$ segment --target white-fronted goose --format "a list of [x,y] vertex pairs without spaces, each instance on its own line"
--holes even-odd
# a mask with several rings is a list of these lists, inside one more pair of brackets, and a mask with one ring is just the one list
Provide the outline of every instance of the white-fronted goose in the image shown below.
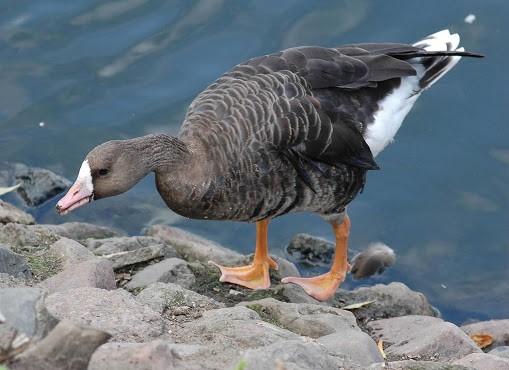
[[268,254],[267,235],[269,220],[289,212],[306,211],[317,213],[332,225],[336,240],[336,253],[330,272],[314,278],[287,277],[282,281],[300,284],[308,294],[322,301],[332,296],[350,268],[346,258],[350,223],[346,208],[364,186],[367,170],[378,169],[374,159],[393,138],[420,93],[432,85],[458,62],[461,56],[481,56],[458,48],[459,36],[444,29],[412,45],[391,43],[347,45],[335,48],[311,47],[296,47],[275,54],[253,58],[235,67],[206,88],[191,104],[178,137],[162,134],[154,134],[127,140],[109,141],[94,148],[83,162],[77,180],[69,191],[57,204],[58,213],[64,214],[91,201],[120,194],[128,190],[149,173],[155,172],[157,189],[167,205],[175,212],[189,218],[257,222],[256,251],[252,265],[232,268],[216,265],[222,272],[221,280],[254,289],[270,287],[268,269],[278,267]]

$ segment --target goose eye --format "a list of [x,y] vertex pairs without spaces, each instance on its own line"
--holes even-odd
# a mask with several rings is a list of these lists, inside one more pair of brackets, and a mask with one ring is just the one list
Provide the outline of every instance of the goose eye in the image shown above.
[[100,176],[104,176],[108,174],[109,170],[105,168],[99,170],[99,174]]

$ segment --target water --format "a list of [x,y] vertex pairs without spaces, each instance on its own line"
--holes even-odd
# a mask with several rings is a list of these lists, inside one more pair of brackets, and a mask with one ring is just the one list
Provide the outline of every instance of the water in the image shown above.
[[[73,180],[86,153],[94,146],[109,139],[129,138],[155,132],[177,133],[187,107],[195,95],[230,67],[248,58],[292,46],[315,44],[329,46],[355,42],[412,41],[446,27],[461,34],[465,48],[487,54],[485,60],[462,60],[454,70],[421,97],[392,144],[377,159],[382,171],[370,172],[366,189],[349,208],[352,223],[351,248],[361,250],[373,241],[381,240],[395,249],[399,257],[397,264],[379,279],[361,283],[400,281],[426,294],[447,319],[459,323],[469,319],[509,318],[509,237],[507,231],[509,216],[509,135],[507,93],[509,78],[506,72],[509,3],[505,0],[449,2],[299,1],[267,1],[245,2],[216,0],[192,1],[125,0],[121,1],[74,1],[0,0],[0,159],[48,168]],[[95,202],[62,219],[54,212],[54,201],[32,211],[39,223],[58,223],[66,221],[88,221],[117,227],[138,235],[143,227],[156,223],[174,224],[247,254],[254,250],[255,228],[250,224],[186,220],[167,210],[149,177],[129,192],[116,198]],[[332,239],[331,228],[315,215],[294,213],[275,220],[270,229],[270,250],[279,255],[294,234],[304,232]],[[477,17],[471,25],[463,20],[471,13]],[[352,288],[360,284],[349,281],[343,287]],[[4,199],[20,204],[13,194]]]

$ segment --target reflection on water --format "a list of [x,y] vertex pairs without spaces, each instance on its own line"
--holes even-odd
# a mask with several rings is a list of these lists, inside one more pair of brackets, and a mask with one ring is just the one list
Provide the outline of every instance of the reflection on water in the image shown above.
[[[374,241],[383,241],[396,251],[399,260],[383,277],[363,282],[346,281],[345,287],[399,280],[426,294],[448,319],[458,322],[471,318],[509,317],[509,289],[508,280],[509,236],[505,233],[509,219],[509,146],[508,105],[503,103],[509,78],[505,70],[509,55],[505,46],[508,34],[506,18],[509,2],[502,0],[436,4],[393,1],[388,3],[349,0],[312,2],[302,0],[241,2],[218,0],[187,1],[181,0],[71,1],[3,0],[0,15],[0,159],[48,168],[73,180],[86,152],[107,139],[128,138],[154,132],[177,133],[184,114],[193,97],[230,67],[250,57],[297,45],[332,45],[356,42],[399,41],[410,42],[445,27],[461,34],[464,47],[487,54],[485,60],[465,60],[419,100],[396,139],[377,159],[382,170],[370,173],[366,189],[349,208],[352,221],[351,248],[361,250]],[[39,222],[86,221],[111,225],[135,234],[147,225],[160,222],[177,225],[247,254],[254,250],[255,226],[241,223],[192,221],[169,212],[156,192],[152,175],[130,191],[119,197],[93,203],[63,219],[57,216],[51,203],[32,211]],[[269,240],[273,253],[283,255],[283,248],[295,233],[305,232],[332,240],[331,227],[314,215],[292,214],[272,221]],[[463,21],[468,14],[476,14],[472,24]],[[4,199],[19,202],[12,193]],[[317,271],[303,271],[304,276]]]

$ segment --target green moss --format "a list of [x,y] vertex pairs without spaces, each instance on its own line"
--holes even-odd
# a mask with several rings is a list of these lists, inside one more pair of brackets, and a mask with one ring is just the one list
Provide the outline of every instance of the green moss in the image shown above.
[[282,322],[280,321],[278,315],[273,312],[272,312],[262,305],[257,303],[253,303],[255,304],[249,304],[245,306],[247,307],[258,313],[258,314],[262,320],[278,327],[289,330],[287,326]]
[[[248,364],[247,361],[241,359],[237,365],[235,365],[234,370],[243,370],[247,369]],[[2,370],[1,367],[0,370]]]
[[58,273],[61,269],[61,259],[53,253],[45,252],[39,254],[25,254],[29,268],[33,276],[33,279],[37,281],[41,281],[46,279]]

